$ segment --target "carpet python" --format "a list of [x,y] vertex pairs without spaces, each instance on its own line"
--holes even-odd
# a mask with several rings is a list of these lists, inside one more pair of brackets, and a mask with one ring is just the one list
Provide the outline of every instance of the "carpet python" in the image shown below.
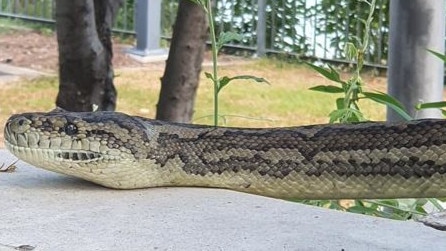
[[48,170],[81,178],[106,187],[118,189],[130,189],[167,186],[191,186],[223,188],[266,196],[287,199],[332,199],[428,197],[446,197],[446,120],[418,120],[398,123],[370,122],[354,124],[329,124],[265,129],[218,127],[164,122],[116,112],[54,112],[47,113],[28,113],[13,115],[5,124],[5,144],[8,150],[20,159],[32,165]]

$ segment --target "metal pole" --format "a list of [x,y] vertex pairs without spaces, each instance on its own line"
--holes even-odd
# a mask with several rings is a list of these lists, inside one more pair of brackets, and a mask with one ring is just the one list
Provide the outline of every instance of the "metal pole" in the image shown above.
[[261,57],[266,55],[266,0],[258,0],[258,9],[257,16],[258,14],[257,27],[257,56]]
[[144,57],[149,56],[164,55],[168,56],[166,50],[160,48],[161,28],[161,0],[137,0],[135,8],[136,22],[135,26],[136,34],[136,47],[130,50],[129,53],[135,55]]
[[[400,101],[406,108],[411,116],[415,118],[437,118],[442,116],[438,109],[429,109],[418,111],[413,107],[418,103],[423,102],[434,102],[442,100],[443,89],[444,63],[426,50],[427,48],[444,54],[445,22],[445,7],[444,0],[432,0],[428,1],[420,0],[391,0],[390,3],[389,62],[388,93]],[[390,121],[403,120],[396,112],[388,108],[387,119]]]

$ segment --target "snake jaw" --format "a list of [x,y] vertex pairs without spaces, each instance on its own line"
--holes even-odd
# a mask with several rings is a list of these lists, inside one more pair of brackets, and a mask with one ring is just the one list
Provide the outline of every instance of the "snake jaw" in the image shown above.
[[8,150],[18,157],[25,160],[29,159],[28,163],[37,165],[37,163],[33,163],[33,159],[31,156],[39,155],[46,159],[61,163],[71,162],[72,163],[87,163],[103,161],[119,160],[120,157],[110,154],[102,154],[98,152],[83,150],[74,150],[64,149],[48,146],[50,147],[41,147],[48,143],[42,143],[35,139],[35,137],[28,137],[22,134],[15,135],[10,133],[8,137],[5,136],[5,145]]
[[32,161],[31,155],[40,155],[48,159],[62,163],[70,162],[75,163],[88,163],[104,161],[116,161],[120,159],[119,151],[112,149],[99,149],[99,146],[94,146],[87,144],[83,144],[81,140],[72,137],[66,134],[64,138],[57,137],[53,138],[44,133],[36,131],[32,126],[32,121],[26,117],[20,116],[9,120],[5,127],[5,146],[19,158],[30,159],[29,163],[34,164]]
[[88,151],[62,151],[57,153],[56,154],[56,158],[61,161],[85,162],[89,162],[96,161],[103,159],[102,155],[99,153]]

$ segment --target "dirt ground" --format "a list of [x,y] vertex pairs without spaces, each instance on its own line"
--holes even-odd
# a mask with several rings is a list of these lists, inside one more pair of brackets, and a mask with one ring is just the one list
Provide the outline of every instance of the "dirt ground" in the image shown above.
[[[0,63],[5,63],[15,66],[24,67],[43,72],[50,73],[57,73],[58,67],[58,53],[56,35],[55,33],[49,34],[43,34],[38,31],[30,30],[13,30],[15,31],[4,33],[0,33]],[[132,58],[125,52],[134,45],[128,44],[123,44],[121,39],[114,39],[113,44],[113,53],[114,51],[113,64],[115,69],[140,68],[149,69],[164,70],[165,61],[146,63],[141,63]],[[219,57],[219,66],[227,65],[242,64],[249,62],[249,58],[222,54]],[[376,89],[384,91],[384,86],[387,80],[384,76],[378,77],[373,74],[368,79],[368,85],[376,87]],[[204,58],[204,66],[209,66],[211,63],[211,53],[207,51]],[[307,77],[313,77],[314,73]],[[305,74],[305,72],[300,72],[300,74]]]
[[[39,71],[50,73],[56,73],[58,68],[58,52],[56,34],[43,34],[37,31],[29,30],[19,30],[10,32],[4,34],[0,33],[0,63],[4,63],[16,66],[30,68]],[[130,57],[125,51],[132,48],[133,44],[124,44],[121,39],[116,38],[113,42],[113,64],[115,69],[142,67],[164,67],[164,61],[153,63],[141,63]],[[234,63],[236,60],[239,64],[244,58],[227,55],[219,55],[219,62],[224,64],[229,62]],[[206,52],[204,60],[205,64],[209,64],[211,57],[210,53]]]
[[[35,70],[47,72],[56,72],[58,65],[58,53],[56,36],[54,33],[49,35],[40,33],[36,31],[13,31],[15,32],[4,34],[0,34],[0,62],[22,67],[30,68]],[[116,68],[129,67],[136,67],[144,65],[138,62],[126,55],[125,50],[131,48],[131,45],[127,45],[119,43],[115,39],[113,48],[114,52],[114,56],[113,63]]]

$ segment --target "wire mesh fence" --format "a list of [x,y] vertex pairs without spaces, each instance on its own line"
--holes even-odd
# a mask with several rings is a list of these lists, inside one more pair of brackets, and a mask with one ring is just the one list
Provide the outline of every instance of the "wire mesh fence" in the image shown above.
[[[363,36],[364,29],[361,20],[366,19],[369,9],[363,1],[353,0],[235,0],[219,0],[214,2],[215,19],[217,32],[228,31],[244,34],[244,40],[229,45],[236,49],[250,50],[261,54],[270,53],[300,57],[310,57],[328,60],[345,61],[343,49],[347,42],[354,42]],[[55,12],[55,0],[0,0],[0,17],[20,18],[32,22],[40,22],[53,23]],[[369,64],[386,65],[389,24],[389,0],[378,0],[374,15],[374,19],[371,31],[371,39],[369,49],[366,54],[366,60]],[[137,0],[127,0],[120,10],[115,26],[115,32],[135,34],[135,10],[137,10]],[[163,0],[162,5],[161,25],[162,37],[168,39],[171,35],[179,0]]]

